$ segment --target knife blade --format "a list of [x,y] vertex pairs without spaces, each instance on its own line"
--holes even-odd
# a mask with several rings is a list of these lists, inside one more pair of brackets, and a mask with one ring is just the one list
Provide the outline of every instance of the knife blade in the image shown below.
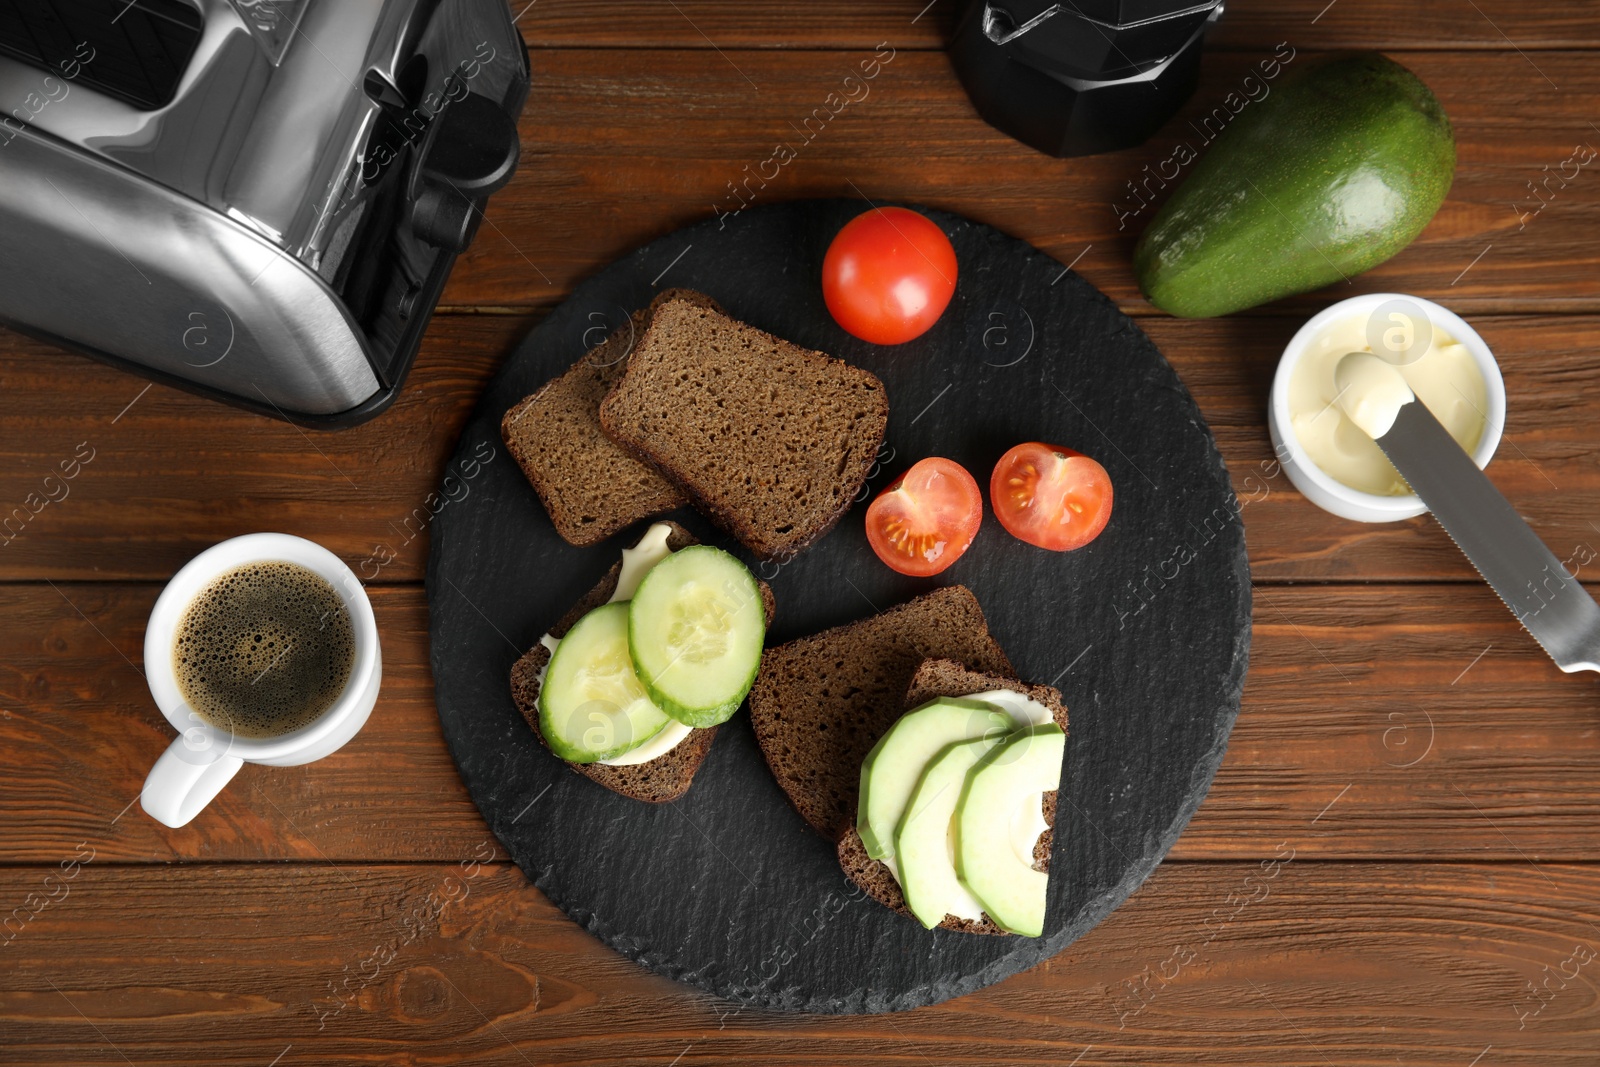
[[1391,427],[1375,441],[1450,536],[1523,625],[1563,671],[1600,670],[1600,606],[1533,531],[1422,402],[1414,398],[1400,406]]

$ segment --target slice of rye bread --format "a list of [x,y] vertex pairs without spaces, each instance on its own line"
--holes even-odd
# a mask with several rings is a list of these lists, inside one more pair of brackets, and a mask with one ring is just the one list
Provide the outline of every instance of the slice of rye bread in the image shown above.
[[[909,711],[939,697],[958,697],[998,689],[1008,689],[1025,695],[1050,709],[1056,723],[1065,732],[1068,726],[1068,714],[1058,690],[1048,686],[1024,684],[1009,678],[967,670],[959,663],[943,659],[929,659],[920,664],[905,694],[903,710]],[[894,874],[882,862],[871,857],[853,824],[838,841],[838,857],[846,875],[869,895],[891,909],[914,919]],[[1042,813],[1047,827],[1034,846],[1034,869],[1048,872],[1057,800],[1055,789],[1043,794]],[[977,921],[947,914],[937,927],[971,933],[1002,935],[1008,933],[986,917]]]
[[903,712],[905,692],[920,664],[928,658],[952,659],[977,670],[1008,676],[1015,672],[991,634],[975,596],[961,585],[936,590],[871,617],[767,649],[750,696],[751,723],[771,771],[805,821],[831,841],[837,841],[854,823],[861,765],[870,748]]
[[843,361],[787,342],[704,306],[678,299],[662,303],[628,363],[626,372],[600,406],[600,420],[606,434],[681,487],[701,511],[763,559],[787,559],[810,545],[834,526],[853,503],[876,460],[887,425],[889,400],[879,378]]
[[[572,770],[628,798],[655,803],[671,801],[684,795],[708,753],[718,727],[696,729],[669,752],[646,763],[629,766],[567,763]],[[514,663],[511,672],[511,687],[515,705],[543,744],[539,721],[540,672],[548,665],[551,653],[541,644],[536,644]],[[548,631],[553,637],[562,638],[587,612],[608,602],[616,587],[621,570],[621,560]],[[666,543],[674,551],[699,542],[683,527],[668,521],[672,531]],[[772,593],[766,582],[758,582],[769,626],[776,608]]]
[[501,423],[502,439],[540,497],[559,535],[577,547],[597,543],[642,519],[687,505],[687,498],[653,468],[618,447],[602,431],[599,419],[600,402],[624,374],[632,350],[646,331],[656,310],[668,300],[680,299],[694,306],[717,308],[713,299],[691,290],[671,289],[664,291],[567,370],[508,410]]

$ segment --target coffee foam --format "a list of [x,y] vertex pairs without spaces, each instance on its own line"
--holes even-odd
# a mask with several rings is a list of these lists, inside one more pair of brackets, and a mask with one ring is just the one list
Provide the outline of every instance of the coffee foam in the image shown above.
[[267,561],[243,565],[214,578],[190,601],[176,630],[173,652],[174,673],[188,705],[210,724],[244,738],[271,738],[291,732],[313,723],[336,702],[348,682],[354,661],[355,633],[349,610],[333,586],[319,575],[294,563]]

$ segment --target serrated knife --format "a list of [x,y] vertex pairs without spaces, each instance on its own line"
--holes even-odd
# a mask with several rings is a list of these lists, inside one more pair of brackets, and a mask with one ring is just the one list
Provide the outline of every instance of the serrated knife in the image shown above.
[[[1411,398],[1399,405],[1386,431],[1381,422],[1387,411],[1379,411],[1376,423],[1351,402],[1341,401],[1351,419],[1367,431],[1487,582],[1563,671],[1600,670],[1600,606],[1554,555],[1429,410],[1407,387],[1402,394]],[[1346,368],[1352,357],[1346,357],[1338,370],[1341,392],[1349,383]],[[1367,355],[1364,370],[1382,374],[1366,362],[1377,358]]]

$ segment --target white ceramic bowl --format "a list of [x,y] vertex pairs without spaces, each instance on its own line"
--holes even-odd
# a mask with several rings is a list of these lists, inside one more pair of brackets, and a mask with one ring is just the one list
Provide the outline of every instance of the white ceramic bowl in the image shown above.
[[1389,496],[1368,493],[1351,488],[1315,466],[1295,436],[1289,408],[1289,385],[1293,372],[1314,339],[1327,327],[1347,319],[1370,314],[1387,302],[1405,301],[1421,309],[1435,328],[1455,339],[1469,352],[1484,378],[1487,403],[1486,424],[1472,457],[1481,469],[1489,463],[1503,435],[1507,400],[1503,380],[1493,353],[1477,332],[1461,318],[1444,307],[1423,298],[1395,293],[1376,293],[1354,297],[1333,304],[1307,321],[1288,343],[1278,365],[1268,404],[1268,422],[1275,453],[1292,483],[1309,501],[1340,517],[1363,522],[1389,522],[1424,514],[1427,508],[1416,494]]

